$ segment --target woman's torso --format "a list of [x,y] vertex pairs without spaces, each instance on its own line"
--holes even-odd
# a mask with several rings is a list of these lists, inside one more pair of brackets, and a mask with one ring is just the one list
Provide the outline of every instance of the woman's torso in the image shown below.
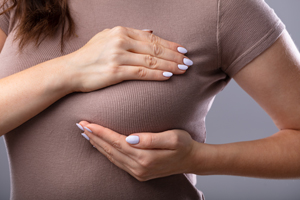
[[[182,1],[178,0],[150,1],[131,0],[123,1],[84,1],[74,0],[69,2],[71,13],[77,27],[76,32],[78,36],[67,42],[65,50],[67,54],[79,49],[97,33],[106,28],[112,28],[116,26],[123,26],[138,29],[148,28],[153,30],[155,35],[170,41],[174,41],[186,47],[188,51],[187,56],[195,63],[183,75],[173,75],[168,81],[126,81],[103,89],[88,93],[73,93],[62,98],[36,116],[5,135],[10,161],[12,184],[12,199],[122,199],[126,200],[169,199],[200,199],[200,193],[195,187],[195,175],[181,174],[152,180],[144,182],[139,182],[127,173],[117,167],[108,160],[80,135],[81,131],[76,127],[75,123],[84,120],[102,125],[122,134],[128,135],[135,132],[159,132],[171,129],[183,129],[189,132],[194,139],[200,142],[205,142],[206,133],[205,126],[205,117],[216,94],[223,89],[228,82],[228,77],[220,69],[218,65],[217,43],[216,39],[217,27],[217,1],[197,0]],[[61,56],[59,33],[55,39],[45,39],[37,50],[32,43],[25,47],[23,54],[17,56],[18,43],[11,43],[15,32],[10,32],[0,56],[1,61],[0,78],[4,77],[50,59]]]

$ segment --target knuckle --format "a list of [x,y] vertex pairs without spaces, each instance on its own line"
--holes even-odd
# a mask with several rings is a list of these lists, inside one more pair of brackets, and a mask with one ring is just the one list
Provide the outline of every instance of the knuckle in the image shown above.
[[144,170],[138,169],[140,170],[136,170],[133,172],[137,180],[142,181],[140,182],[145,181],[147,180],[146,175],[146,171]]
[[110,162],[114,163],[114,159],[110,156],[108,155],[106,156]]
[[126,28],[122,26],[114,26],[116,27],[112,28],[113,31],[118,34],[124,34],[126,32]]
[[163,53],[163,49],[159,44],[155,43],[153,45],[153,52],[155,56],[158,56],[162,54]]
[[150,142],[151,144],[149,145],[153,146],[151,145],[156,143],[154,142],[156,141],[154,135],[151,135],[151,138]]
[[120,151],[121,149],[122,151],[122,147],[119,141],[113,141],[111,145],[116,149]]
[[118,50],[119,49],[114,49],[116,48],[112,49],[109,55],[110,62],[111,61],[113,61],[118,59],[120,54]]
[[114,40],[114,45],[117,47],[122,48],[127,42],[127,40],[125,36],[119,35],[115,37]]
[[156,144],[157,140],[155,139],[157,139],[156,135],[152,134],[148,136],[150,137],[148,140],[149,144],[147,145],[152,146],[155,144]]
[[178,135],[179,134],[174,134],[176,133],[170,135],[170,140],[173,147],[174,148],[176,148],[180,146],[180,139]]
[[120,64],[120,59],[122,55],[122,52],[121,52],[117,50],[112,50],[111,55],[110,53],[109,59],[111,63]]
[[151,68],[156,69],[157,67],[157,59],[151,55],[146,55],[145,57],[145,61],[148,67]]
[[136,157],[137,161],[138,161],[144,158],[144,152],[142,151],[138,151],[136,155]]
[[139,67],[136,72],[137,76],[140,78],[145,78],[147,76],[147,72],[145,68]]
[[[156,138],[155,135],[151,134],[145,134],[144,137],[145,138],[143,143],[144,143],[145,146],[149,147],[153,147],[154,143],[155,145],[157,141],[156,142]],[[148,156],[145,156],[142,152],[141,155],[137,155],[139,156],[138,159],[143,159]]]
[[151,159],[150,159],[146,157],[143,158],[139,160],[138,161],[139,165],[144,169],[146,169],[150,167],[152,163]]
[[155,36],[157,35],[151,34],[150,33],[149,38],[150,43],[154,44],[159,42],[159,37]]
[[90,143],[94,146],[95,146],[95,142],[92,140],[90,140]]
[[112,157],[112,153],[110,149],[106,146],[104,146],[103,149],[107,155],[107,157]]
[[109,66],[106,72],[111,75],[115,75],[119,73],[120,72],[120,68],[119,65],[115,64],[111,64],[110,67]]

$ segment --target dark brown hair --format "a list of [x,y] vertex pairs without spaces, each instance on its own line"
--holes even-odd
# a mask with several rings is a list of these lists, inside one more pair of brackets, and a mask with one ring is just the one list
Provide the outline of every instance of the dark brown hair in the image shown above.
[[[61,30],[61,52],[63,52],[64,44],[64,37],[69,38],[73,35],[75,35],[75,24],[71,16],[67,0],[2,0],[4,1],[2,5],[0,5],[0,10],[4,10],[2,13],[0,15],[10,11],[16,7],[15,15],[11,22],[15,23],[16,20],[20,20],[19,24],[18,24],[14,41],[19,38],[20,39],[19,46],[19,50],[22,50],[26,42],[35,41],[35,46],[38,47],[43,40],[48,36],[53,37],[60,28]],[[12,1],[12,6],[5,10],[4,9],[5,4],[9,2],[7,1]],[[68,22],[68,28],[65,34],[65,26]],[[41,35],[43,38],[40,40]]]

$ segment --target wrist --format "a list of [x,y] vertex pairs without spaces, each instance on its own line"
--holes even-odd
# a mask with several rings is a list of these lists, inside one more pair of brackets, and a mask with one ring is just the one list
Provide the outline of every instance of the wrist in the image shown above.
[[73,92],[74,92],[72,81],[73,76],[69,69],[70,64],[67,56],[62,56],[48,61],[50,66],[48,71],[46,72],[50,73],[48,75],[49,78],[48,81],[49,87],[47,88],[51,88],[52,92],[58,93],[61,95],[59,96],[64,96]]
[[216,145],[209,144],[196,142],[194,146],[194,151],[193,155],[191,172],[192,173],[199,175],[210,175],[217,174],[218,168],[219,166],[220,168],[220,154],[218,151],[218,146]]

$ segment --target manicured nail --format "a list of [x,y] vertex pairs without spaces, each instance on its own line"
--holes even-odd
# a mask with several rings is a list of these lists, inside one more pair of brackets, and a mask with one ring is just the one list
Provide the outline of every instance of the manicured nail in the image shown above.
[[78,123],[76,123],[77,127],[83,131],[84,131],[83,127]]
[[188,52],[187,51],[186,49],[182,47],[179,47],[177,48],[178,52],[179,52],[184,54]]
[[139,136],[131,135],[133,136],[130,136],[126,137],[126,141],[131,144],[135,144],[139,143]]
[[142,31],[148,31],[152,33],[153,33],[153,30],[149,29],[142,29]]
[[90,139],[85,133],[81,133],[81,134],[85,139],[90,140]]
[[84,128],[84,129],[90,132],[91,134],[92,132],[89,128],[85,127]]
[[188,69],[188,66],[179,64],[178,67],[179,69],[184,70]]
[[183,60],[184,64],[188,65],[189,66],[193,65],[193,61],[189,59],[185,58]]
[[171,77],[173,74],[174,73],[168,72],[163,72],[163,76],[167,77]]

